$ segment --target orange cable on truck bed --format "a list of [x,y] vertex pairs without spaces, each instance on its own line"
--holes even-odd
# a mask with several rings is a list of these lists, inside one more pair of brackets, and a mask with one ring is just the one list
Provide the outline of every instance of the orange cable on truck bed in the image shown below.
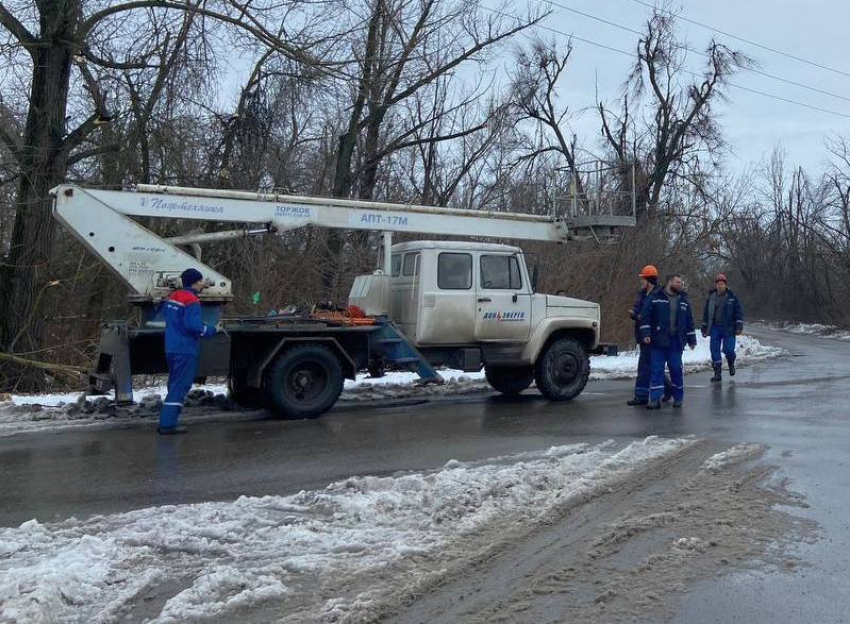
[[347,306],[347,308],[343,311],[319,310],[312,312],[311,317],[318,320],[328,321],[345,325],[357,326],[364,325],[374,325],[375,321],[374,317],[367,316],[363,310],[357,306]]

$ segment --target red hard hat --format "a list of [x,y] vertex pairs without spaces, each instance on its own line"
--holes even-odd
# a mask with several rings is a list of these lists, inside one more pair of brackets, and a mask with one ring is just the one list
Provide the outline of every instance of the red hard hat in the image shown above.
[[715,277],[715,282],[723,281],[724,283],[728,283],[728,281],[725,274],[724,273],[720,273]]
[[656,267],[652,265],[646,265],[639,274],[639,277],[643,278],[652,277],[658,277],[658,271]]

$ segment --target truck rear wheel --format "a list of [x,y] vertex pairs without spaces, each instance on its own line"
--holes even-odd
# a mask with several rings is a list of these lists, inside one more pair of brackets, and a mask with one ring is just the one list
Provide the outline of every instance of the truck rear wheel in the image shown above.
[[510,396],[514,396],[519,394],[530,386],[534,378],[534,371],[533,367],[525,367],[521,366],[509,367],[503,367],[487,366],[485,369],[485,376],[487,381],[494,389],[503,394]]
[[341,364],[335,354],[325,346],[318,344],[303,343],[289,348],[279,355],[268,371],[265,378],[265,390],[270,403],[269,407],[282,418],[295,419],[316,418],[333,406],[342,391],[344,382]]
[[561,338],[551,342],[540,356],[535,367],[535,382],[542,395],[551,401],[566,401],[574,398],[580,394],[588,381],[590,370],[589,358],[582,344],[573,338]]

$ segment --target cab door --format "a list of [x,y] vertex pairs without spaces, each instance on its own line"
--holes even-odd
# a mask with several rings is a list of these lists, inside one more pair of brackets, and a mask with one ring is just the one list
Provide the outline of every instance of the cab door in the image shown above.
[[[391,292],[393,303],[392,309],[393,317],[404,333],[411,339],[416,339],[420,293],[420,279],[421,253],[417,251],[404,253],[402,260],[398,264],[399,274],[395,276]],[[396,272],[395,265],[392,272]]]
[[477,340],[521,341],[529,338],[531,324],[531,312],[532,296],[520,260],[516,254],[494,253],[481,253],[478,259],[478,275],[476,291],[477,310],[475,335]]

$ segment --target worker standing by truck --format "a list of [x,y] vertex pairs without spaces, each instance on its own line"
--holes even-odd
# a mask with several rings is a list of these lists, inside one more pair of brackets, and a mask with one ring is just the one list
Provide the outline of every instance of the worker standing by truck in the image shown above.
[[726,274],[720,273],[716,277],[714,290],[710,291],[705,303],[701,330],[703,337],[710,337],[710,348],[714,373],[711,382],[722,382],[722,355],[726,356],[730,377],[735,375],[735,359],[736,335],[743,334],[743,312],[739,298],[728,288]]
[[645,299],[641,313],[640,336],[644,344],[651,346],[651,373],[648,409],[660,409],[662,396],[664,389],[664,370],[666,364],[670,373],[674,408],[682,407],[684,391],[682,354],[686,343],[693,350],[696,345],[696,337],[691,306],[687,296],[683,291],[683,283],[680,275],[674,274],[667,277],[665,288],[657,287]]
[[[640,289],[637,293],[633,306],[629,313],[634,323],[634,333],[639,351],[638,365],[633,398],[626,403],[630,406],[637,406],[646,405],[649,401],[651,368],[650,364],[651,354],[650,346],[642,342],[640,334],[640,315],[646,297],[658,286],[658,269],[652,265],[647,265],[639,272],[640,284]],[[662,400],[669,400],[671,393],[669,377],[664,375],[664,395]]]
[[185,398],[192,386],[197,371],[200,338],[216,335],[216,327],[202,323],[200,299],[198,297],[204,287],[203,275],[197,270],[189,267],[181,275],[182,288],[171,293],[163,306],[166,321],[165,340],[165,350],[168,369],[168,390],[160,414],[158,433],[164,435],[173,435],[187,432],[185,428],[177,425]]

